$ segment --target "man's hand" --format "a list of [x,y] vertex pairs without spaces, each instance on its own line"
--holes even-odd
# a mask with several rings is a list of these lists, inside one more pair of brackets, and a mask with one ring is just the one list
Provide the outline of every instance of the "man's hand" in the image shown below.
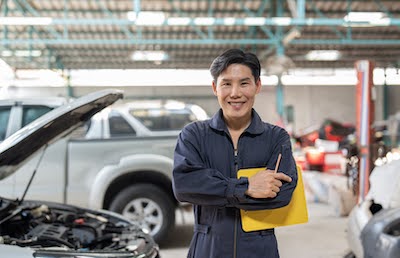
[[290,182],[293,180],[285,174],[280,172],[276,173],[272,170],[263,170],[248,178],[249,184],[248,190],[246,191],[246,195],[255,198],[272,198],[276,197],[278,192],[279,192],[282,185],[282,181]]

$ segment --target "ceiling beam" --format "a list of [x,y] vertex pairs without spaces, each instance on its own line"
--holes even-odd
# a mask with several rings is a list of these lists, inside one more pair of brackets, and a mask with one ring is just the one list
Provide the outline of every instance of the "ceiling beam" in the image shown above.
[[[150,25],[142,24],[126,19],[119,19],[115,18],[95,19],[87,18],[73,19],[51,18],[49,24],[44,24],[43,26],[54,25],[95,25],[128,25],[142,27],[175,26],[196,26],[200,27],[215,26],[273,26],[278,27],[301,26],[332,26],[355,27],[377,27],[400,26],[400,18],[388,18],[382,21],[373,22],[363,21],[349,21],[339,18],[302,18],[280,17],[273,17],[269,18],[261,17],[250,17],[242,18],[228,17],[224,18],[202,17],[171,17],[165,19],[162,23]],[[16,17],[1,17],[0,21],[0,25],[15,26],[23,26],[20,24],[13,24],[10,19]],[[177,24],[176,19],[185,19],[187,22],[183,24]],[[206,25],[201,25],[201,21],[198,20],[203,18],[208,18]],[[42,26],[43,25],[36,25],[34,26]]]
[[[242,44],[247,45],[272,45],[277,44],[276,40],[268,39],[219,39],[215,38],[203,39],[135,39],[131,40],[127,39],[42,39],[20,39],[0,39],[0,45],[8,45],[13,44],[14,46],[19,45],[34,44],[59,45],[98,45],[103,44],[126,45],[138,44],[145,45],[151,44],[166,45],[173,45],[177,44],[186,45],[218,45],[222,44],[231,45],[238,45]],[[322,45],[330,45],[334,44],[339,45],[400,45],[400,39],[384,39],[379,38],[375,39],[294,39],[290,44],[305,45],[319,44]]]

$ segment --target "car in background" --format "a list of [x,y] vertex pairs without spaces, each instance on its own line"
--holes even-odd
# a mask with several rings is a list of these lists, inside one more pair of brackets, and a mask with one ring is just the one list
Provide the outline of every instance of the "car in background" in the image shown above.
[[65,98],[57,97],[49,97],[51,98],[29,99],[0,99],[0,142],[21,128],[55,108],[67,103],[67,101]]
[[[0,198],[0,254],[5,257],[109,257],[154,258],[159,257],[159,249],[153,238],[133,221],[128,220],[117,214],[109,211],[80,208],[76,206],[57,203],[31,200],[24,200],[31,185],[35,184],[36,168],[31,172],[31,177],[22,196],[18,199]],[[92,115],[121,98],[122,92],[114,90],[106,90],[92,93],[46,113],[16,132],[0,143],[0,180],[11,175],[35,156],[43,154],[48,145],[67,135],[90,119]],[[40,158],[36,166],[40,166]]]
[[124,103],[117,103],[105,109],[94,116],[91,120],[85,136],[87,139],[100,138],[105,139],[117,137],[148,136],[156,136],[177,135],[185,125],[194,121],[207,119],[208,115],[200,106],[173,100],[138,100]]
[[390,258],[399,257],[400,237],[400,159],[397,159],[383,165],[374,168],[369,178],[371,186],[364,200],[355,206],[351,211],[348,218],[347,234],[348,244],[351,251],[345,258],[378,257],[383,257]]
[[[141,223],[141,228],[147,228],[150,234],[157,243],[165,241],[175,224],[175,211],[186,206],[175,199],[172,189],[172,175],[173,155],[178,134],[184,125],[191,122],[208,118],[207,114],[199,106],[171,100],[147,100],[143,101],[132,101],[127,103],[117,102],[99,112],[68,136],[50,145],[41,158],[41,166],[37,167],[38,174],[35,178],[35,183],[30,189],[28,196],[30,198],[69,204],[92,209],[105,209],[120,213],[127,218],[131,218]],[[31,173],[35,168],[38,157],[22,166],[17,173],[0,182],[0,195],[15,198],[19,197],[27,184]],[[25,110],[24,103],[29,103],[29,110],[41,109],[44,105],[48,113],[56,104],[39,99],[31,100],[0,101],[7,102],[10,107]],[[19,111],[5,119],[5,123],[21,125],[25,112]]]

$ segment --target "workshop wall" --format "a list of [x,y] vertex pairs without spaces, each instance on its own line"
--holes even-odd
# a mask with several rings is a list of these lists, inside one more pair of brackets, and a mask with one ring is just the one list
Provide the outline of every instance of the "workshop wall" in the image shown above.
[[[290,86],[284,87],[284,101],[285,105],[292,105],[294,109],[294,121],[293,128],[296,133],[300,132],[308,127],[318,125],[327,118],[347,123],[355,123],[356,119],[355,87],[350,85],[344,86]],[[124,91],[124,101],[132,101],[138,99],[173,99],[180,100],[197,104],[201,106],[211,115],[220,107],[212,91],[211,86],[162,86],[154,87],[146,86],[140,87],[137,86],[133,87],[117,87]],[[279,123],[279,118],[276,112],[276,95],[274,86],[264,86],[256,99],[255,108],[264,120],[273,123]],[[26,87],[12,89],[14,97],[68,96],[68,89],[65,87]],[[400,97],[400,86],[388,86],[388,95],[387,102],[389,114],[393,114],[400,110],[400,103],[396,101],[396,97]],[[383,86],[376,86],[375,120],[383,120]],[[80,96],[93,91],[104,89],[106,87],[96,87],[72,87],[71,92],[76,96]]]

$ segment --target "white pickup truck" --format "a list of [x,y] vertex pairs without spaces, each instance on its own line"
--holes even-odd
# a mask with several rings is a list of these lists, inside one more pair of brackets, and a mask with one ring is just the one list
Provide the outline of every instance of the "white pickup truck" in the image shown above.
[[[142,222],[141,226],[147,229],[157,242],[162,242],[175,224],[175,211],[179,204],[173,196],[171,180],[173,164],[173,153],[178,133],[182,126],[190,121],[207,118],[204,111],[197,106],[175,102],[155,103],[137,106],[137,104],[127,104],[115,105],[98,113],[83,127],[77,129],[71,135],[52,144],[28,162],[15,173],[0,182],[0,195],[12,198],[20,198],[36,169],[36,174],[27,194],[27,198],[39,200],[54,201],[96,209],[105,209],[115,211],[133,220]],[[0,100],[0,142],[21,127],[55,107],[67,102],[60,100]]]

